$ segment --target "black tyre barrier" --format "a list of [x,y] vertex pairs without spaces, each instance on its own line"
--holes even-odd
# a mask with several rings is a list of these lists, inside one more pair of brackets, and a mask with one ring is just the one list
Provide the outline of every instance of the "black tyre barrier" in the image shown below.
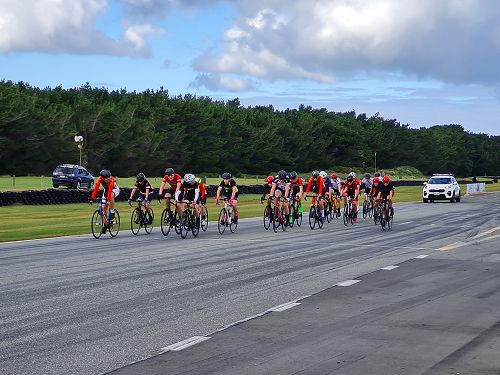
[[[7,206],[15,204],[34,205],[64,204],[75,203],[86,203],[91,193],[90,191],[71,189],[50,189],[46,190],[31,190],[15,192],[0,192],[0,206]],[[240,194],[263,194],[265,190],[263,185],[255,185],[249,186],[243,185],[238,187]],[[397,181],[393,181],[395,187],[402,186],[423,186],[423,181]],[[120,188],[120,193],[116,201],[126,201],[130,195],[131,188]],[[211,185],[207,186],[207,197],[215,197],[218,185]],[[460,184],[470,183],[470,181],[460,180]],[[156,193],[159,190],[155,189]],[[488,181],[487,184],[492,182]]]

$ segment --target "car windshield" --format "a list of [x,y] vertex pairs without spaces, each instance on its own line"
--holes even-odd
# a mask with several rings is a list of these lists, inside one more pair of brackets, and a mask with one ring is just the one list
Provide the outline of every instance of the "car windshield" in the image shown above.
[[72,174],[73,174],[73,168],[69,167],[57,167],[55,171],[55,173],[60,173],[65,175]]
[[436,178],[431,178],[428,183],[431,184],[450,184],[451,182],[451,178],[447,177],[434,177]]

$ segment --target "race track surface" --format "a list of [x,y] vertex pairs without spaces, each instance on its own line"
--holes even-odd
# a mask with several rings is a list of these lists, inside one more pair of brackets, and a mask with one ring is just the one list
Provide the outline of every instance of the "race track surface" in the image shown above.
[[384,232],[367,219],[347,227],[339,220],[311,232],[305,219],[302,227],[276,233],[264,230],[260,219],[241,219],[236,233],[218,234],[215,223],[210,223],[208,232],[183,240],[173,233],[164,238],[156,227],[151,235],[132,236],[124,227],[117,238],[93,239],[90,235],[0,244],[0,374],[98,374],[113,371],[117,374],[444,374],[451,373],[500,374],[500,313],[500,194],[463,198],[461,203],[396,204],[394,229]]

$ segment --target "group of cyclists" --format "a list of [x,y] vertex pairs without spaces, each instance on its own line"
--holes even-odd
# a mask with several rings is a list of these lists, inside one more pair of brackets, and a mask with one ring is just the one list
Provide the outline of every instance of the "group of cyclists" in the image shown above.
[[[365,201],[370,201],[376,210],[381,200],[387,200],[392,209],[392,203],[394,192],[393,184],[388,175],[382,176],[380,172],[376,172],[373,177],[367,172],[360,181],[354,172],[349,173],[343,182],[335,172],[328,176],[327,172],[314,170],[305,185],[303,180],[295,171],[289,172],[280,169],[277,175],[267,177],[264,184],[265,190],[261,198],[261,204],[266,199],[275,200],[275,205],[282,204],[285,226],[290,222],[290,210],[293,203],[297,201],[302,205],[302,199],[311,193],[312,198],[311,206],[318,202],[321,212],[321,219],[324,223],[326,209],[332,210],[340,215],[340,200],[342,199],[345,207],[351,200],[354,216],[354,222],[357,222],[358,202],[361,192]],[[192,173],[188,173],[183,176],[170,167],[166,169],[158,193],[158,200],[164,199],[167,209],[173,199],[177,217],[181,217],[188,204],[192,205],[199,224],[199,220],[204,220],[207,213],[206,207],[207,193],[206,184]],[[110,213],[109,218],[113,221],[114,215],[115,199],[121,193],[116,181],[109,170],[104,169],[97,180],[88,203],[97,198],[100,187],[104,187],[101,199],[105,213],[109,207]],[[239,194],[238,187],[231,173],[225,172],[217,189],[215,198],[217,205],[223,198],[234,208],[234,222],[238,221],[237,203]],[[137,193],[137,200],[142,201],[146,209],[150,226],[154,218],[150,213],[150,204],[155,195],[155,190],[142,172],[136,176],[136,181],[128,199],[129,204]]]
[[311,191],[313,199],[311,205],[315,205],[317,199],[321,212],[321,219],[324,223],[327,207],[340,214],[340,201],[342,197],[345,207],[351,199],[354,215],[354,222],[357,222],[358,201],[361,191],[365,201],[371,201],[375,211],[382,200],[387,200],[392,210],[392,203],[394,192],[394,186],[388,175],[382,177],[381,172],[376,172],[372,178],[371,173],[366,173],[361,181],[354,172],[348,174],[346,179],[343,183],[337,174],[333,172],[329,177],[326,171],[314,170],[308,180],[304,192],[304,181],[293,171],[288,173],[281,169],[276,176],[267,176],[265,186],[266,190],[261,198],[261,204],[269,193],[268,199],[274,199],[276,206],[282,202],[286,226],[289,222],[290,208],[295,200],[302,204],[302,199]]

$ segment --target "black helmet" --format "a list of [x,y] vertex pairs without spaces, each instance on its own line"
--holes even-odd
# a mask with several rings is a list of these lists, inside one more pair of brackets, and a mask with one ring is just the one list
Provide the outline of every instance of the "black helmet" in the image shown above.
[[369,173],[365,173],[364,178],[366,179],[370,179],[371,178],[371,174]]
[[172,176],[170,175],[174,175],[174,169],[172,168],[167,168],[165,171],[165,175]]
[[145,179],[145,174],[141,172],[142,173],[139,173],[136,177],[137,180],[140,181],[144,181]]
[[347,177],[347,181],[352,182],[354,179],[355,178],[351,175],[353,174],[349,174]]
[[100,176],[105,179],[107,178],[110,178],[111,176],[111,172],[109,170],[105,169],[103,169],[102,171],[101,169]]
[[287,176],[287,175],[286,171],[282,170],[281,169],[278,173],[278,177],[281,179],[285,179]]
[[232,178],[232,177],[231,173],[227,172],[225,172],[224,174],[223,172],[222,178],[224,179],[228,179]]
[[297,173],[295,171],[291,171],[289,175],[290,179],[294,179],[297,178]]
[[376,172],[375,172],[374,176],[377,177],[381,177],[381,173],[378,171]]
[[320,173],[318,170],[314,170],[312,173],[312,177],[314,178],[318,178]]

